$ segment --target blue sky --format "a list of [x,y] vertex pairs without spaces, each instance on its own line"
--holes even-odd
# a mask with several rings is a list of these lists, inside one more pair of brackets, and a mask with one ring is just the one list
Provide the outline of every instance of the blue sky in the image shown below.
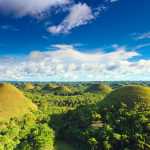
[[0,80],[15,80],[38,81],[78,81],[111,80],[150,80],[150,54],[149,50],[150,46],[150,0],[67,0],[15,0],[0,0],[0,76]]

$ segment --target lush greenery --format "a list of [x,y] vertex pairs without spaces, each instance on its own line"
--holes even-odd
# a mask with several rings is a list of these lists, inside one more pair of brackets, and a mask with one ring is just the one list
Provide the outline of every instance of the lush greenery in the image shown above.
[[[126,86],[129,83],[109,83],[110,86],[100,83],[72,83],[68,84],[62,83],[15,83],[15,86],[20,89],[20,91],[11,85],[5,84],[3,86],[4,90],[0,90],[0,113],[2,108],[4,109],[4,98],[9,100],[9,107],[13,106],[15,102],[15,110],[11,109],[13,115],[16,109],[23,110],[25,106],[20,104],[25,99],[37,109],[30,109],[21,115],[14,115],[7,117],[6,115],[7,120],[1,120],[0,125],[0,150],[77,150],[134,150],[132,149],[141,150],[149,150],[150,148],[150,93],[150,88],[145,86],[145,82],[143,87],[138,85],[142,83],[136,83],[136,85]],[[21,92],[22,91],[27,98],[25,98]],[[7,94],[10,95],[8,99]]]
[[[138,105],[130,111],[126,104],[122,103],[118,108],[113,107],[108,109],[105,106],[103,109],[95,106],[85,106],[79,107],[75,110],[70,111],[62,116],[60,118],[58,122],[53,117],[53,122],[52,127],[57,131],[57,135],[63,139],[70,142],[76,143],[80,143],[82,145],[83,149],[96,150],[102,149],[107,150],[113,149],[114,150],[133,150],[131,149],[141,150],[150,149],[150,109],[142,107]],[[59,121],[59,128],[55,128]]]

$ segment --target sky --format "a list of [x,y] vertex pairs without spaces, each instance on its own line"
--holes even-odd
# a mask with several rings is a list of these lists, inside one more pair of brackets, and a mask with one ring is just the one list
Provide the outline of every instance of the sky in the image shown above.
[[0,0],[0,81],[81,81],[146,81],[150,80],[150,0]]

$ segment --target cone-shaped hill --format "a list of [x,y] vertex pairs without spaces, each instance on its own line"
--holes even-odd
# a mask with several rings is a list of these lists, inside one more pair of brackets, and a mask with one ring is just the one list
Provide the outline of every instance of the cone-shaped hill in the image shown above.
[[103,101],[102,104],[104,104],[106,106],[112,106],[112,105],[116,106],[122,103],[126,104],[129,108],[133,108],[136,104],[139,104],[150,105],[150,87],[148,87],[137,85],[128,85],[130,86],[125,86],[117,89],[112,92],[107,96],[106,97]]
[[71,87],[63,85],[49,84],[48,84],[44,86],[42,90],[46,92],[55,93],[53,94],[60,95],[68,95],[72,93],[73,91]]
[[66,86],[59,86],[55,88],[55,94],[62,95],[67,95],[72,93],[72,92],[71,88],[70,88]]
[[56,87],[59,87],[55,84],[54,84],[48,83],[50,84],[46,84],[42,89],[43,91],[52,92],[54,91]]
[[23,93],[19,91],[16,87],[10,84],[0,84],[0,120],[8,120],[9,118],[16,117],[20,117],[29,112],[32,110],[34,110],[33,111],[37,109],[35,105],[23,95]]
[[24,87],[26,90],[30,90],[34,89],[34,85],[31,83],[26,83],[25,82]]
[[112,90],[113,89],[109,86],[105,84],[92,84],[92,85],[88,87],[86,91],[89,92],[95,93],[100,92],[104,94],[110,93]]

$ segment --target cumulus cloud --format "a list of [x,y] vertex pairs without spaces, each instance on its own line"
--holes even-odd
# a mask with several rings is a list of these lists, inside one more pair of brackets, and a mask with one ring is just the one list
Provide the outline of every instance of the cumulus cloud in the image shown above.
[[50,26],[48,29],[49,32],[55,34],[63,33],[67,33],[72,29],[79,26],[84,25],[88,23],[89,23],[89,21],[93,20],[95,17],[93,13],[91,8],[85,3],[82,4],[80,3],[76,4],[75,4],[70,8],[70,12],[66,18],[58,25]]
[[55,7],[67,4],[69,3],[69,0],[0,0],[0,12],[5,14],[9,14],[17,16],[24,16],[28,15],[35,16],[41,13],[42,13],[48,9],[52,7]]
[[[82,26],[87,24],[98,17],[99,16],[101,12],[105,11],[108,7],[107,2],[110,3],[116,2],[118,0],[106,0],[100,4],[100,5],[95,8],[93,8],[84,3],[79,2],[77,3],[73,0],[0,0],[0,14],[10,15],[12,16],[19,17],[30,16],[35,17],[38,19],[43,19],[43,17],[51,15],[50,14],[51,10],[54,10],[56,14],[59,12],[70,11],[67,15],[59,24],[55,24],[48,27],[49,26],[46,27],[48,32],[53,33],[51,34],[67,33],[69,32],[76,27]],[[54,8],[56,9],[51,9]],[[60,8],[62,9],[57,9]]]
[[140,54],[133,50],[128,51],[124,47],[118,48],[112,52],[102,52],[102,51],[91,53],[87,53],[79,51],[71,45],[53,45],[53,48],[48,51],[33,51],[28,55],[22,59],[13,57],[0,57],[0,80],[24,80],[29,81],[33,80],[40,81],[75,81],[108,80],[149,80],[150,68],[150,60],[138,59],[140,60],[133,61],[134,56],[136,59]]

